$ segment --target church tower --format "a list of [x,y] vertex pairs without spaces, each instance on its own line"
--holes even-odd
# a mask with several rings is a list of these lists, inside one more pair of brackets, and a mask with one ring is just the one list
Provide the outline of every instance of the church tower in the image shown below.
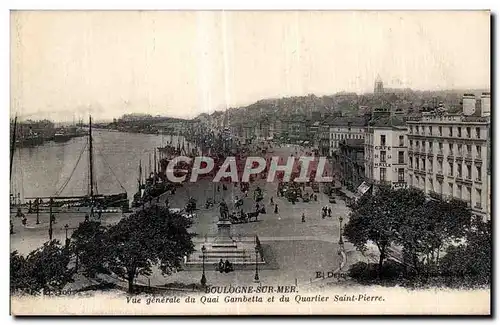
[[374,94],[379,95],[384,93],[383,82],[380,76],[381,75],[377,75],[377,77],[375,81],[374,88]]

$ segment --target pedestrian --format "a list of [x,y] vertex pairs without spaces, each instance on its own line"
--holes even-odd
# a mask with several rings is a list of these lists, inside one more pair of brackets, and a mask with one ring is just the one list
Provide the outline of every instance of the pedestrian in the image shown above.
[[330,207],[328,207],[328,217],[332,217],[332,211]]
[[14,234],[14,226],[12,220],[10,220],[10,234]]
[[279,205],[275,204],[274,211],[275,214],[278,214],[278,206]]
[[89,222],[89,215],[87,214],[86,213],[84,222]]
[[27,224],[27,220],[26,216],[23,216],[22,222],[23,226],[26,226]]
[[303,212],[301,220],[304,224],[305,222],[305,215]]
[[56,224],[56,222],[57,224],[56,219],[54,214],[53,213],[50,217],[52,223]]

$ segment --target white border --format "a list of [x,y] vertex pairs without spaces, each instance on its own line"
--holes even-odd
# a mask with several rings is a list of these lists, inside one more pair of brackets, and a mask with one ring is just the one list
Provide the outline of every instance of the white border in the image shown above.
[[[3,155],[2,167],[6,174],[9,168],[8,158],[9,138],[9,9],[44,9],[54,10],[61,9],[71,10],[96,9],[117,10],[150,9],[154,10],[199,9],[212,10],[219,9],[234,10],[241,9],[276,10],[311,9],[330,10],[334,9],[339,10],[357,9],[362,10],[388,10],[392,9],[405,10],[423,10],[427,9],[438,10],[451,9],[458,10],[477,9],[475,10],[490,9],[498,13],[498,1],[452,1],[442,2],[425,0],[417,1],[371,1],[351,0],[333,4],[329,1],[314,0],[302,1],[282,1],[257,0],[241,2],[232,0],[206,2],[201,0],[167,1],[132,1],[128,0],[116,1],[91,0],[70,2],[66,0],[50,1],[2,1],[0,15],[0,43],[2,47],[0,65],[0,75],[2,86],[0,90],[0,102],[3,107],[2,112],[5,118],[0,120],[4,124],[0,128],[2,135],[0,142]],[[7,266],[2,269],[1,303],[4,308],[3,316],[8,315],[9,298],[8,293],[8,270]],[[7,235],[8,223],[8,217],[4,216],[1,239],[4,247],[2,260],[6,266],[8,258],[9,237]],[[0,204],[3,211],[8,211],[8,194],[9,190],[8,181],[1,183]],[[496,96],[498,88],[494,88],[494,111],[497,106]],[[334,319],[336,323],[347,323],[346,320]],[[373,320],[357,319],[359,323]],[[496,234],[498,234],[498,221],[495,221],[496,227]],[[500,202],[499,195],[497,191],[496,202]],[[94,318],[92,322],[104,322]],[[13,318],[9,317],[7,321],[14,322]],[[217,322],[224,321],[221,319],[213,319]],[[498,43],[498,33],[494,40]],[[496,152],[500,149],[497,143]],[[133,320],[138,323],[144,320]],[[385,318],[378,321],[386,322]],[[264,322],[277,321],[273,319]],[[492,74],[497,72],[495,68]],[[493,133],[496,137],[496,129]],[[163,323],[166,320],[158,320]],[[257,320],[261,323],[265,320]],[[297,319],[298,322],[304,319]],[[496,56],[492,52],[492,57]]]

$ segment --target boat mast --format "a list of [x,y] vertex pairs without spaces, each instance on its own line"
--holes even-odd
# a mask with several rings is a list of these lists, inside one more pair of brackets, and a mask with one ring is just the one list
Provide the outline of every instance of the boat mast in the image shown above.
[[12,142],[10,150],[10,155],[11,153],[10,160],[10,178],[12,174],[13,159],[15,150],[16,138],[17,120],[17,115],[16,115],[14,120],[14,124],[12,138]]
[[139,186],[139,190],[141,189],[142,185],[142,162],[140,159],[139,170],[139,176],[138,180]]
[[152,170],[151,163],[151,155],[149,152],[149,159],[148,174],[148,178],[151,177]]
[[154,171],[153,180],[153,184],[156,184],[157,167],[156,151],[156,147],[154,150]]
[[94,186],[93,165],[93,154],[92,133],[92,120],[90,115],[89,118],[89,172],[90,192],[90,201],[91,207],[90,205],[91,210],[90,211],[91,217],[93,216],[93,212]]

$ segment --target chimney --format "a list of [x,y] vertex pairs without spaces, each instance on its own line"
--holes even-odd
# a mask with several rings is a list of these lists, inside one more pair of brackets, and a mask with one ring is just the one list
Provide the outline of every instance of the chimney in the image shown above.
[[476,99],[474,94],[464,94],[463,96],[462,103],[463,111],[463,115],[471,115],[475,112],[476,108]]
[[490,109],[491,111],[490,104],[490,92],[483,92],[481,96],[481,116],[490,116]]

